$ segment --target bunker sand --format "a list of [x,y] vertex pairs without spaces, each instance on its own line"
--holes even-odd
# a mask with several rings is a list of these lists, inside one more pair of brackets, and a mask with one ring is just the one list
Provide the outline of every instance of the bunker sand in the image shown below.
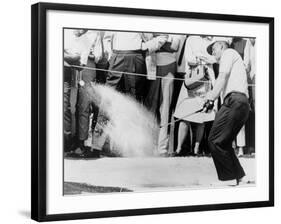
[[[215,168],[212,159],[208,157],[187,157],[165,158],[105,158],[84,160],[64,159],[64,170],[65,194],[98,193],[128,192],[132,191],[137,192],[179,190],[190,188],[195,189],[231,187],[235,186],[235,181],[225,181],[223,182],[218,180]],[[241,158],[240,161],[247,175],[247,179],[251,181],[237,187],[255,186],[255,158]]]

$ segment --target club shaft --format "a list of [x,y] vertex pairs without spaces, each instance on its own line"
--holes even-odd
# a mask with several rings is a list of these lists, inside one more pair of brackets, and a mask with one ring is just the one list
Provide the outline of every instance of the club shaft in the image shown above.
[[180,118],[178,118],[178,120],[171,122],[165,124],[159,127],[161,128],[165,127],[177,122],[181,121],[182,119],[195,114],[203,111],[204,108],[201,109],[186,115]]

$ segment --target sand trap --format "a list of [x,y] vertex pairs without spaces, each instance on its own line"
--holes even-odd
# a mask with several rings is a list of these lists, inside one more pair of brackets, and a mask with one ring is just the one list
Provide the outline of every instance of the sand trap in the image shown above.
[[[64,159],[64,174],[65,182],[79,183],[88,186],[93,186],[119,188],[123,188],[132,191],[148,191],[177,190],[189,188],[210,188],[233,187],[235,181],[228,181],[224,182],[218,181],[216,171],[212,159],[207,157],[176,157],[172,158],[104,158],[88,160],[80,160]],[[241,158],[240,161],[247,175],[247,180],[251,181],[250,183],[241,185],[238,187],[255,186],[255,158]],[[89,192],[95,193],[93,189]]]

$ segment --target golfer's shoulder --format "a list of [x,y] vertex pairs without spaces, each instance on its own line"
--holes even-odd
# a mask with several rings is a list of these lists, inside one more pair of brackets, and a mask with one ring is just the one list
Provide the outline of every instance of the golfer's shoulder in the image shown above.
[[240,55],[239,54],[237,51],[231,48],[229,48],[225,50],[222,55],[221,61],[225,62],[229,62],[236,61],[237,57],[238,59]]
[[237,57],[235,56],[239,55],[237,51],[231,48],[227,48],[223,53],[223,56],[226,57]]

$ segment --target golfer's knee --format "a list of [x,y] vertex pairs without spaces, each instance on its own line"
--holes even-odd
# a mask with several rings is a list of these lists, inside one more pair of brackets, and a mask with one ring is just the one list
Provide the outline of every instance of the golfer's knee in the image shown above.
[[215,151],[216,149],[216,144],[217,144],[214,138],[215,137],[209,136],[208,139],[208,145],[211,152],[211,153]]

